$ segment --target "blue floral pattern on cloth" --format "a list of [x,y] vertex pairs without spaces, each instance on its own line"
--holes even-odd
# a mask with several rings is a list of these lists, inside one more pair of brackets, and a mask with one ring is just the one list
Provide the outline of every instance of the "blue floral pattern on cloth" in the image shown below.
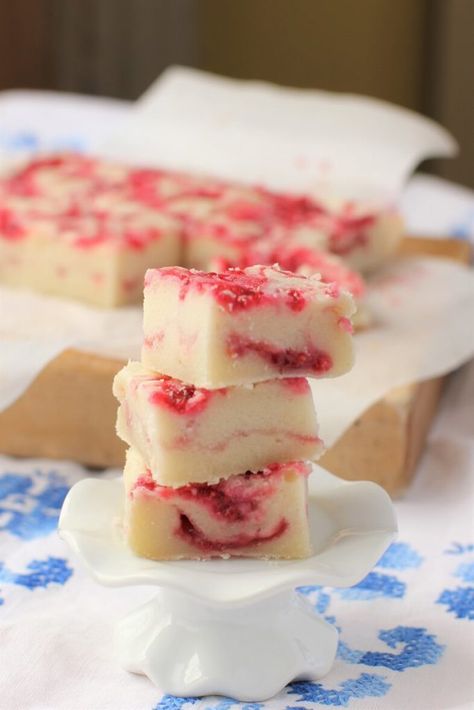
[[454,576],[459,578],[465,582],[474,582],[474,560],[466,563],[462,563],[455,569]]
[[392,543],[377,563],[377,567],[398,570],[402,570],[420,567],[424,560],[422,556],[413,548],[407,543],[401,541]]
[[347,662],[371,666],[382,666],[394,671],[403,671],[409,668],[437,663],[445,648],[436,642],[435,637],[427,632],[425,628],[399,626],[393,629],[380,631],[377,637],[391,648],[397,648],[400,644],[402,648],[399,653],[372,651],[364,651],[352,650],[343,641],[339,641],[338,656]]
[[54,471],[46,472],[38,470],[29,475],[7,472],[0,476],[0,532],[4,531],[24,540],[29,540],[47,535],[56,529],[61,507],[68,490],[68,487],[61,476]]
[[[397,652],[352,649],[343,638],[343,629],[339,628],[341,634],[336,657],[348,664],[384,668],[394,672],[403,672],[407,669],[436,664],[442,656],[444,648],[426,628],[403,626],[398,626],[392,629],[383,629],[378,632],[378,639]],[[325,619],[331,623],[336,623],[336,617],[326,614],[334,598],[353,601],[366,601],[378,598],[398,600],[404,598],[407,584],[395,575],[380,573],[377,568],[401,571],[418,569],[423,563],[423,557],[405,541],[392,544],[376,565],[376,569],[368,574],[364,579],[352,588],[332,590],[319,587],[303,587],[298,590],[309,598],[317,612],[323,615]],[[364,672],[358,676],[344,681],[336,688],[327,687],[325,683],[316,683],[304,682],[291,684],[289,693],[299,694],[298,702],[311,702],[329,706],[345,707],[354,699],[384,696],[392,686],[386,676]]]
[[337,591],[342,598],[350,600],[369,600],[378,597],[383,597],[400,598],[404,597],[406,590],[406,585],[396,577],[392,575],[383,574],[378,572],[370,572],[363,580],[353,587]]
[[452,572],[453,577],[459,579],[466,584],[462,586],[459,585],[454,588],[447,588],[443,590],[437,599],[437,603],[445,606],[447,612],[454,615],[457,619],[474,620],[474,586],[469,583],[474,583],[474,546],[472,543],[462,544],[456,541],[450,548],[445,551],[446,555],[469,557],[457,565]]
[[[352,587],[345,589],[334,590],[342,599],[351,600],[368,600],[383,597],[399,599],[405,597],[406,583],[394,575],[383,573],[375,570],[370,573],[360,582]],[[403,571],[409,569],[417,569],[423,562],[423,557],[405,542],[394,542],[387,550],[378,562],[376,567],[386,569]],[[301,593],[308,594],[320,588],[313,586],[298,588]],[[326,610],[321,606],[327,598],[323,596],[315,606],[317,612],[322,613]]]
[[265,706],[261,703],[241,703],[234,700],[234,699],[222,697],[216,704],[212,705],[206,705],[204,702],[204,706],[201,710],[220,710],[231,710],[231,708],[239,708],[239,710],[260,710]]
[[[444,645],[425,627],[401,625],[377,631],[377,642],[385,644],[387,650],[362,649],[352,648],[344,638],[344,630],[339,623],[340,617],[331,613],[332,607],[342,602],[365,602],[379,599],[398,604],[405,596],[408,588],[406,580],[399,578],[399,574],[409,574],[421,567],[424,561],[424,557],[407,542],[397,542],[392,544],[381,558],[373,571],[354,587],[347,589],[332,589],[309,585],[298,590],[327,621],[336,625],[340,633],[337,657],[345,666],[348,677],[338,683],[300,681],[291,683],[278,699],[287,710],[304,710],[308,705],[317,706],[347,707],[354,701],[366,698],[382,698],[393,688],[394,677],[389,677],[387,673],[398,675],[408,670],[438,663],[444,652]],[[224,700],[208,703],[203,700],[202,710],[226,710],[235,705],[241,709],[250,710],[248,704]],[[160,710],[174,710],[171,699],[163,700],[165,705],[159,705]],[[354,666],[366,667],[355,673]],[[367,672],[369,668],[379,672]]]
[[[36,469],[30,475],[11,471],[3,472],[0,476],[0,533],[14,539],[25,542],[48,536],[56,530],[61,507],[69,487],[64,478],[58,472]],[[44,589],[53,584],[64,585],[73,574],[73,569],[65,558],[50,555],[44,558],[34,558],[27,563],[23,571],[13,570],[0,559],[0,585],[21,587],[29,590]],[[5,599],[0,595],[0,605],[5,605]]]
[[181,710],[187,705],[193,705],[199,702],[199,698],[187,697],[189,698],[179,698],[171,695],[165,694],[161,699],[158,704],[154,706],[153,710]]
[[[340,635],[338,650],[336,679],[329,677],[318,682],[300,681],[291,683],[275,700],[277,707],[289,710],[323,707],[347,707],[358,701],[381,698],[390,694],[399,676],[436,663],[443,657],[444,644],[428,626],[401,624],[379,628],[368,625],[359,644],[350,639],[352,624],[347,622],[356,607],[370,619],[369,604],[388,604],[395,610],[409,596],[413,577],[425,563],[423,555],[405,540],[392,544],[367,576],[352,588],[341,589],[313,586],[301,587],[299,591],[320,615],[338,628]],[[13,468],[0,473],[0,536],[18,546],[32,543],[44,537],[45,555],[35,555],[21,565],[0,561],[0,608],[7,609],[9,600],[3,593],[7,589],[46,590],[55,585],[65,585],[74,573],[74,568],[67,558],[48,551],[47,541],[56,528],[60,510],[70,483],[60,472],[39,467],[26,473],[19,473]],[[451,576],[458,581],[458,589],[439,590],[432,601],[445,606],[447,612],[461,619],[472,618],[472,584],[474,572],[473,545],[456,543],[445,551],[444,560],[452,562]],[[178,698],[166,694],[154,705],[153,710],[187,710],[194,706],[200,710],[264,710],[266,703],[241,703],[229,698]]]
[[[290,684],[288,691],[289,696],[293,694],[298,696],[298,701],[315,703],[327,706],[346,707],[349,703],[351,699],[357,699],[369,697],[380,697],[386,694],[391,686],[380,676],[363,673],[356,678],[345,680],[335,689],[326,688],[320,683],[299,682]],[[301,710],[301,706],[288,706],[288,710]]]
[[47,588],[51,583],[61,584],[65,584],[74,572],[66,560],[62,558],[49,557],[43,560],[33,560],[28,564],[26,568],[29,572],[23,573],[12,572],[0,562],[0,583],[15,584],[33,590],[37,588]]
[[213,704],[207,705],[205,700],[193,697],[181,698],[167,694],[165,694],[159,702],[152,710],[187,710],[187,705],[193,706],[198,702],[201,706],[200,710],[229,710],[236,708],[243,710],[260,710],[264,707],[264,703],[241,703],[230,698],[223,697]]

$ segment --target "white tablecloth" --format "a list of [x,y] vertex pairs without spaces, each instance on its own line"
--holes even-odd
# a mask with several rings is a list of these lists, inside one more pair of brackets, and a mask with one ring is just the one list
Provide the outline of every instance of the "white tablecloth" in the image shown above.
[[[124,673],[113,658],[113,622],[150,595],[150,590],[115,590],[101,587],[90,579],[55,533],[60,506],[70,485],[91,473],[78,465],[64,462],[0,459],[0,710],[140,710],[189,708],[221,710],[241,706],[246,709],[344,707],[368,710],[443,710],[474,707],[474,415],[474,362],[452,376],[412,487],[396,505],[400,529],[399,538],[362,582],[348,591],[313,587],[302,590],[317,610],[340,628],[340,644],[334,670],[319,683],[294,683],[268,703],[239,703],[223,698],[181,699],[163,695],[145,678]],[[467,239],[474,234],[474,195],[443,182],[419,175],[408,187],[401,203],[410,229],[423,233],[455,234]],[[32,124],[22,95],[23,108],[12,108],[11,96],[0,100],[0,131],[0,151],[10,156],[35,147],[54,147],[49,118],[43,120],[48,130]],[[61,143],[95,144],[77,122],[62,131]],[[118,121],[125,105],[110,108]]]

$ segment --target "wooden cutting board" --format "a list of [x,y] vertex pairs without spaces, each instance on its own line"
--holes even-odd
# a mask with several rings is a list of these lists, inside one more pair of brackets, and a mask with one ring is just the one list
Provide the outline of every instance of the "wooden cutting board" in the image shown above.
[[[115,422],[117,403],[111,392],[113,376],[124,365],[123,361],[87,354],[70,348],[48,364],[19,399],[0,415],[0,452],[11,455],[75,460],[93,468],[122,467],[124,459],[125,445],[115,436]],[[392,391],[365,412],[321,459],[320,464],[332,472],[349,480],[365,479],[378,482],[392,495],[400,494],[408,486],[424,444],[442,390],[443,378],[437,378],[412,384]],[[469,262],[469,244],[458,240],[405,238],[400,250],[403,255],[431,255]]]

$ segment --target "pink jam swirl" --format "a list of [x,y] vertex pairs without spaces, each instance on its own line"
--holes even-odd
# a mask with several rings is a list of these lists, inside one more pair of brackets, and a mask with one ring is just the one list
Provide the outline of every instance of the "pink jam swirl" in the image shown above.
[[154,494],[160,499],[174,504],[182,500],[187,501],[191,500],[206,506],[210,514],[221,520],[238,521],[246,520],[246,516],[255,511],[257,503],[275,492],[275,487],[280,477],[290,470],[298,475],[307,477],[310,472],[310,465],[302,461],[287,463],[278,463],[272,464],[259,471],[253,472],[249,471],[223,479],[216,483],[190,483],[180,487],[174,488],[157,483],[149,469],[141,476],[137,478],[131,491],[132,498],[136,493],[144,490]]
[[350,334],[354,333],[354,328],[352,323],[351,320],[345,317],[340,317],[337,323],[339,328],[344,331]]
[[222,274],[190,270],[180,267],[167,267],[157,270],[148,270],[145,279],[145,288],[153,282],[157,275],[161,278],[171,278],[180,282],[179,298],[184,301],[191,289],[200,293],[209,292],[223,308],[229,312],[237,310],[245,310],[261,304],[266,295],[263,289],[268,280],[263,276],[252,276],[245,274],[241,269]]
[[355,204],[348,202],[340,213],[331,216],[331,220],[328,226],[328,231],[330,239],[330,248],[333,253],[342,256],[349,254],[356,249],[361,248],[367,245],[369,239],[368,232],[375,222],[375,214],[354,215]]
[[24,237],[26,232],[24,227],[18,218],[12,210],[0,208],[0,237],[10,241],[16,241]]
[[277,242],[263,239],[255,249],[244,249],[233,258],[217,257],[212,262],[212,268],[218,272],[222,272],[234,268],[244,269],[257,264],[270,266],[276,264],[282,269],[289,272],[311,275],[319,274],[322,282],[328,284],[335,283],[341,289],[347,290],[356,298],[363,298],[366,289],[363,277],[357,272],[351,269],[335,256],[322,251],[308,247]]
[[327,284],[336,283],[340,288],[349,291],[355,298],[362,298],[365,292],[365,284],[363,278],[356,272],[335,257],[325,252],[307,247],[293,246],[295,247],[281,246],[274,249],[270,255],[273,263],[278,263],[283,269],[298,273],[302,268],[306,272],[319,273],[322,281]]
[[[179,513],[180,501],[185,502],[191,501],[205,508],[210,516],[222,523],[236,524],[254,520],[258,516],[262,502],[275,493],[277,481],[284,473],[290,469],[300,475],[307,476],[310,471],[309,465],[303,462],[296,462],[289,464],[274,464],[256,473],[248,472],[222,480],[215,484],[193,483],[177,488],[173,488],[156,483],[149,470],[142,476],[137,479],[131,492],[132,498],[137,491],[143,491],[177,507]],[[283,535],[289,525],[285,518],[280,519],[273,530],[263,535],[250,535],[243,533],[237,534],[229,540],[223,541],[208,538],[191,520],[187,514],[180,512],[180,524],[175,533],[194,546],[206,552],[229,550],[269,541]]]
[[313,376],[320,376],[329,372],[333,365],[331,356],[327,353],[312,345],[308,345],[303,351],[291,348],[279,348],[264,341],[255,341],[237,334],[231,334],[227,341],[228,356],[240,358],[250,353],[254,353],[269,363],[280,373],[304,371],[309,373]]
[[308,196],[302,195],[295,195],[280,193],[274,193],[259,187],[258,192],[267,202],[271,210],[275,222],[280,223],[288,227],[295,227],[309,222],[313,219],[326,213],[325,208]]
[[287,377],[279,380],[282,386],[288,388],[293,394],[298,395],[307,395],[310,391],[310,387],[308,382],[306,378],[300,377]]
[[[180,300],[184,300],[192,290],[198,293],[209,293],[224,310],[230,313],[247,310],[258,306],[282,303],[292,310],[298,312],[304,309],[309,301],[307,294],[307,285],[310,281],[301,275],[302,288],[289,287],[285,285],[285,278],[296,276],[285,271],[278,270],[278,276],[282,279],[282,283],[272,292],[266,289],[271,279],[264,273],[263,266],[258,273],[249,273],[244,270],[237,268],[220,273],[199,271],[182,267],[164,267],[160,269],[149,269],[145,276],[145,288],[149,287],[163,279],[170,279],[177,280],[180,285],[179,296]],[[333,297],[337,297],[335,290],[326,288],[325,293]]]
[[224,388],[219,390],[210,390],[196,387],[170,377],[163,376],[152,381],[153,388],[148,400],[154,405],[158,405],[163,406],[171,410],[175,413],[189,415],[195,415],[201,413],[208,405],[210,401],[217,393],[224,394],[228,391]]
[[38,178],[43,171],[50,172],[55,172],[62,177],[84,178],[91,181],[99,162],[92,158],[72,153],[62,153],[60,154],[47,156],[34,159],[30,161],[27,165],[5,180],[4,185],[9,193],[17,196],[30,197],[41,195],[41,190],[38,182]]
[[287,531],[289,524],[285,518],[281,518],[274,528],[268,533],[255,535],[243,533],[238,534],[227,540],[219,540],[206,536],[190,519],[187,515],[181,513],[179,527],[175,534],[204,553],[210,554],[215,553],[224,553],[228,551],[241,549],[273,541],[280,537]]

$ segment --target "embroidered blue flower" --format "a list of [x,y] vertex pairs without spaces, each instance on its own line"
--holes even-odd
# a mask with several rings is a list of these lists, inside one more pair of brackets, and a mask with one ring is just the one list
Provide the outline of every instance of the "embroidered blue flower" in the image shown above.
[[346,589],[338,590],[338,594],[344,599],[349,600],[366,600],[380,597],[401,598],[405,595],[406,589],[406,584],[393,575],[388,575],[375,572],[370,572],[363,580],[353,587]]
[[[17,474],[6,473],[0,477],[0,501],[4,501],[11,496],[17,495],[20,496],[26,494],[33,485],[32,479],[26,476],[22,476]],[[21,498],[17,498],[17,502],[20,502]]]
[[68,487],[60,475],[55,472],[48,472],[36,471],[34,477],[15,473],[6,473],[0,476],[0,529],[24,540],[28,540],[47,535],[56,529],[61,506],[68,491]]
[[377,637],[391,648],[397,648],[398,645],[403,644],[402,650],[398,653],[371,651],[359,651],[351,649],[346,643],[340,641],[338,651],[338,657],[347,662],[366,665],[374,667],[382,666],[394,671],[403,671],[409,668],[436,664],[444,651],[444,647],[437,643],[435,636],[428,633],[425,628],[399,626],[393,629],[380,631]]
[[466,587],[458,587],[454,589],[445,589],[438,598],[436,603],[448,606],[447,607],[447,611],[454,614],[459,619],[463,619],[474,620],[474,587],[470,586]]
[[154,706],[153,710],[181,710],[186,704],[192,705],[198,702],[199,698],[192,697],[184,698],[179,698],[172,695],[165,694],[158,703],[158,704]]
[[379,560],[376,567],[403,570],[409,568],[417,568],[423,563],[424,559],[418,552],[407,543],[403,542],[394,542],[390,546]]
[[38,588],[46,588],[52,583],[64,585],[73,573],[73,569],[69,567],[67,560],[61,558],[49,557],[45,560],[33,560],[28,564],[26,568],[30,572],[22,573],[12,572],[0,562],[0,583],[7,583],[22,586],[31,590]]
[[[398,599],[403,598],[406,592],[406,583],[394,576],[372,570],[362,581],[350,588],[334,590],[344,600],[369,600],[382,597]],[[418,568],[423,562],[423,557],[406,542],[396,542],[391,545],[377,563],[376,568],[402,570],[412,568]],[[298,587],[298,591],[307,597],[312,598],[315,592],[318,592],[314,606],[315,610],[321,614],[325,613],[330,603],[330,597],[327,592],[323,592],[321,587],[315,586]]]
[[454,576],[459,578],[466,583],[470,582],[474,582],[474,560],[469,562],[465,562],[460,564],[456,569],[454,573]]
[[454,555],[459,555],[471,552],[474,552],[474,543],[463,544],[458,542],[452,542],[450,549],[445,550],[445,554]]
[[262,703],[242,703],[230,698],[223,697],[215,703],[211,704],[205,706],[202,710],[230,710],[230,708],[236,707],[240,710],[260,710],[264,707]]
[[[443,590],[436,601],[437,604],[445,605],[447,612],[453,614],[456,618],[461,619],[474,620],[474,587],[469,585],[467,586],[459,586],[453,589],[447,589]],[[466,583],[470,583],[474,582],[474,561],[472,558],[467,561],[463,562],[458,565],[453,574],[456,577]],[[474,552],[474,543],[465,543],[453,542],[450,548],[445,550],[445,554],[458,556],[468,554]]]
[[[388,692],[391,686],[382,676],[362,673],[358,678],[344,680],[337,688],[328,688],[321,683],[301,682],[297,682],[290,684],[288,691],[289,695],[298,695],[297,702],[306,702],[317,703],[328,706],[333,706],[346,707],[352,699],[359,699],[369,697],[382,697]],[[289,706],[286,710],[302,710],[301,706]]]

